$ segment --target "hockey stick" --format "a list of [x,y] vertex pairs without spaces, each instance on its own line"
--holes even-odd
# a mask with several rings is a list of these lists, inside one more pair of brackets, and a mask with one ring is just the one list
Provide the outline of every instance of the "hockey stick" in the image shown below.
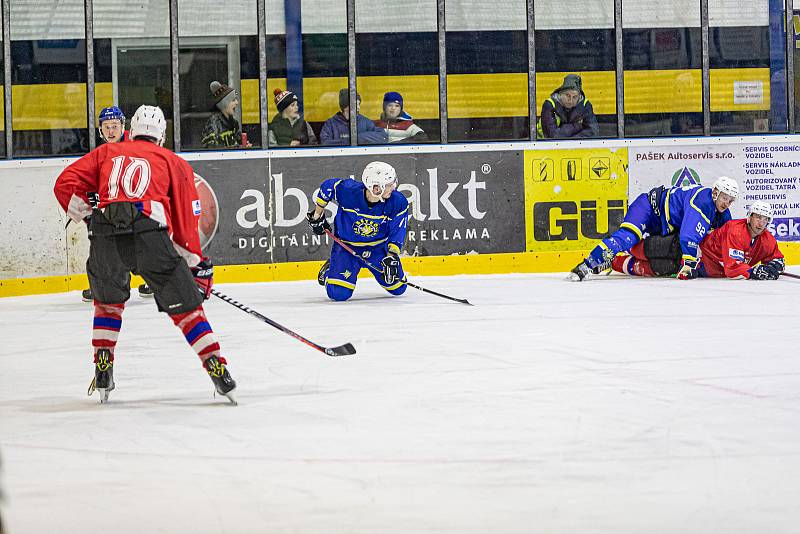
[[784,271],[780,273],[780,274],[789,278],[800,279],[800,275],[789,273]]
[[[325,231],[333,240],[349,253],[357,258],[366,266],[371,270],[382,275],[382,271],[359,255],[355,251],[333,234],[330,230],[326,228]],[[424,292],[428,293],[453,301],[472,306],[472,304],[465,299],[461,299],[453,297],[431,290],[422,287],[407,281],[400,281],[408,286]]]
[[326,355],[335,357],[355,354],[356,350],[351,343],[333,347],[325,347],[311,341],[265,316],[212,288],[211,293],[220,299],[270,325],[315,349],[326,354]]

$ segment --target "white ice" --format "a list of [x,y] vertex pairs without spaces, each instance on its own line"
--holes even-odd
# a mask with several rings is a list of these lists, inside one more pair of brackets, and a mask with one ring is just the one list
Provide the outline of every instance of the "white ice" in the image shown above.
[[315,282],[217,285],[219,290],[324,346],[353,342],[357,355],[329,358],[216,298],[205,305],[238,387],[238,408],[213,395],[211,382],[169,318],[156,312],[154,302],[133,296],[126,311],[115,363],[116,388],[106,406],[85,394],[92,375],[89,344],[92,306],[81,302],[79,293],[0,299],[2,336],[0,401],[3,512],[9,534],[106,532],[113,533],[427,534],[604,533],[796,533],[800,531],[800,371],[797,324],[800,281],[654,280],[614,276],[572,284],[556,274],[414,278],[415,283],[472,301],[472,308],[409,289],[403,298],[387,298],[371,279],[361,280],[352,302],[330,303]]

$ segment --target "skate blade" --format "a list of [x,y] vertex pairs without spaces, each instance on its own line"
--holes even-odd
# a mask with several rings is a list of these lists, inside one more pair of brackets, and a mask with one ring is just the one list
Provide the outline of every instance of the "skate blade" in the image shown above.
[[588,279],[590,275],[588,273],[582,280],[576,273],[570,272],[565,279],[565,280],[573,282],[580,282],[588,280]]
[[220,392],[215,390],[214,393],[214,397],[218,396],[225,397],[232,405],[237,406],[238,406],[238,402],[235,397],[234,392],[236,390],[232,390],[226,394],[224,394]]
[[225,396],[232,405],[237,406],[238,406],[238,402],[233,394],[233,392],[229,392],[229,393],[225,395]]

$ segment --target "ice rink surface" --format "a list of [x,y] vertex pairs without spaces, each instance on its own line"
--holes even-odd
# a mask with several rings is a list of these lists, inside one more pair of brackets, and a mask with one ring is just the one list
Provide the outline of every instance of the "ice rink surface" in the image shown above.
[[77,293],[0,299],[3,340],[0,404],[3,510],[9,534],[106,532],[111,533],[430,534],[595,533],[796,533],[800,531],[800,367],[797,325],[800,281],[785,279],[773,282],[643,279],[612,276],[578,284],[554,274],[412,278],[419,285],[471,300],[472,308],[409,289],[401,298],[386,297],[372,279],[360,280],[353,301],[330,303],[315,282],[217,285],[217,289],[324,346],[353,342],[357,355],[329,358],[216,298],[205,305],[238,385],[238,408],[213,395],[211,382],[178,331],[151,301],[132,296],[125,314],[115,362],[116,389],[105,407],[85,393],[93,373],[89,346],[92,310]]

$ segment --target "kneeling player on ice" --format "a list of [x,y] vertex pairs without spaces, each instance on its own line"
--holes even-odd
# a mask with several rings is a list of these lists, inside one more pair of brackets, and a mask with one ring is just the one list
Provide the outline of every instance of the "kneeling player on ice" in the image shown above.
[[716,180],[711,189],[699,185],[666,187],[660,186],[638,196],[631,204],[619,229],[593,249],[588,256],[571,271],[570,278],[576,281],[583,281],[591,274],[597,274],[610,268],[612,261],[618,253],[627,252],[647,234],[654,236],[665,236],[677,231],[682,254],[680,271],[685,273],[696,267],[698,256],[698,245],[710,229],[718,228],[731,219],[729,208],[738,195],[738,184],[733,179],[723,176]]
[[[54,191],[61,206],[75,222],[86,221],[89,227],[90,247],[87,272],[94,295],[95,308],[92,340],[95,374],[89,389],[89,395],[97,388],[104,403],[115,386],[113,374],[116,345],[126,301],[130,298],[131,272],[140,275],[153,290],[159,311],[167,313],[199,357],[217,392],[235,402],[231,394],[236,386],[228,371],[218,343],[204,313],[202,302],[209,297],[213,283],[213,266],[202,258],[198,232],[198,217],[201,211],[192,170],[188,163],[162,146],[166,129],[166,121],[160,107],[141,106],[132,117],[130,131],[132,142],[106,144],[85,155],[66,168],[57,179]],[[87,193],[98,192],[99,203],[93,210],[89,203]]]
[[[766,229],[772,218],[772,207],[764,201],[755,201],[750,207],[745,218],[730,221],[717,230],[710,233],[700,244],[701,258],[696,267],[678,276],[687,279],[703,277],[761,280],[777,280],[785,265],[784,258],[773,235]],[[620,255],[613,260],[612,267],[615,271],[640,276],[664,276],[677,273],[680,255],[675,243],[678,236],[656,237],[647,238],[632,249],[630,255]]]
[[[399,255],[406,238],[409,202],[400,192],[396,191],[397,179],[395,169],[387,163],[376,161],[368,164],[362,174],[362,182],[346,178],[333,178],[323,181],[314,200],[316,210],[308,213],[307,219],[314,233],[320,235],[331,229],[325,217],[324,209],[331,200],[339,206],[334,221],[334,235],[352,248],[365,261],[371,264],[375,269],[370,269],[378,283],[392,295],[402,295],[406,290],[405,277]],[[343,301],[350,298],[355,288],[358,273],[365,264],[334,241],[329,261],[325,262],[318,276],[319,283],[325,286],[328,297],[336,301]]]

